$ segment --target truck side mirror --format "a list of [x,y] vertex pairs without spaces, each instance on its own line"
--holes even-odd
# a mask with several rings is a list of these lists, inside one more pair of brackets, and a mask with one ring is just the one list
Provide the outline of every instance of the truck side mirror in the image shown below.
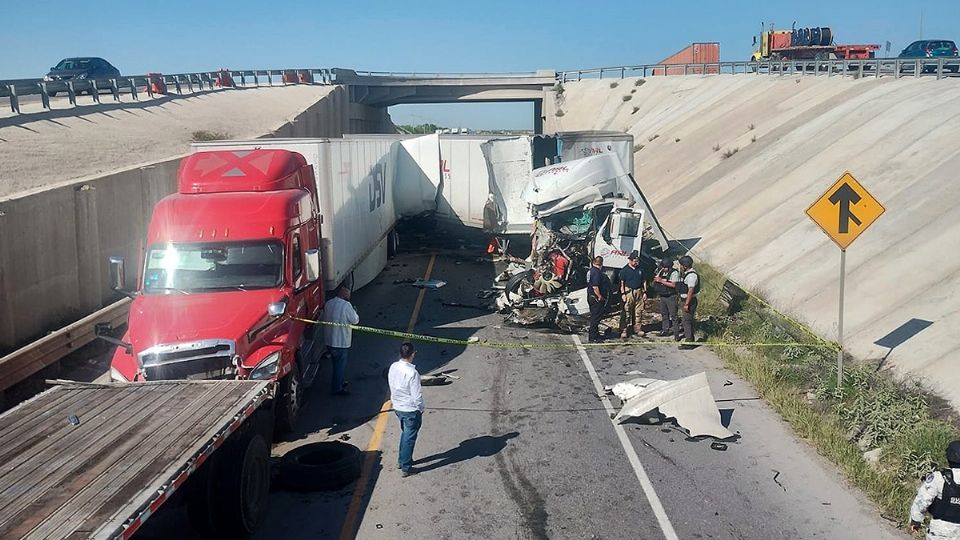
[[125,262],[123,257],[110,257],[109,259],[111,280],[111,285],[114,291],[123,291],[125,284]]
[[286,308],[286,302],[280,301],[268,305],[267,310],[270,317],[275,318],[280,317],[285,314]]
[[308,282],[313,282],[320,278],[320,256],[318,248],[306,250],[306,274]]

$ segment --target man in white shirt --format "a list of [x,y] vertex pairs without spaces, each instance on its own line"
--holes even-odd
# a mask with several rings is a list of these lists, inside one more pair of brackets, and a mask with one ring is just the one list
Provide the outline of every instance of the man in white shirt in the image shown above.
[[412,466],[414,449],[420,427],[422,423],[422,414],[424,410],[424,404],[421,388],[420,375],[413,363],[416,353],[413,343],[406,342],[401,345],[400,352],[400,359],[396,361],[390,366],[388,376],[392,405],[399,420],[402,431],[399,446],[398,466],[401,471],[401,476],[406,477],[416,473]]
[[918,532],[924,519],[924,514],[928,512],[933,516],[928,527],[926,536],[927,540],[960,539],[960,483],[960,441],[953,441],[948,446],[946,453],[949,468],[929,474],[921,485],[910,510],[910,527],[913,532]]
[[324,333],[325,341],[333,361],[333,370],[331,392],[336,395],[347,395],[345,376],[345,369],[348,357],[348,352],[352,342],[352,329],[349,325],[359,323],[359,317],[354,307],[350,302],[351,292],[347,286],[339,286],[336,297],[327,301],[324,307],[322,320],[333,325],[324,325]]

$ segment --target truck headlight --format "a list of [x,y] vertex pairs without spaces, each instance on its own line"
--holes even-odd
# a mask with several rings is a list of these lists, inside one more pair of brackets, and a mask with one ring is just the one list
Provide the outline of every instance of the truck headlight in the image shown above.
[[267,380],[272,378],[278,371],[281,355],[281,351],[277,351],[268,355],[255,366],[249,376],[249,379],[254,380]]
[[111,367],[109,372],[110,374],[110,378],[112,382],[130,382],[120,371],[113,367]]

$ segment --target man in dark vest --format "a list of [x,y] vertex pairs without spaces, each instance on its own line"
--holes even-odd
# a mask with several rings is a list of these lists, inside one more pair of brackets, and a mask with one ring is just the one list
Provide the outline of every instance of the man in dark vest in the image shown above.
[[960,441],[953,441],[947,446],[946,455],[949,468],[930,473],[921,485],[910,509],[911,530],[915,532],[919,531],[926,512],[930,513],[932,517],[925,537],[929,540],[960,539],[960,485]]
[[677,289],[677,283],[681,281],[680,273],[676,270],[672,259],[666,258],[661,261],[654,279],[654,288],[660,299],[660,309],[662,325],[660,336],[668,336],[672,334],[676,341],[680,341],[681,329],[678,314]]
[[696,324],[696,310],[698,303],[697,295],[700,288],[699,276],[693,268],[693,261],[691,257],[686,255],[678,258],[681,274],[681,280],[678,284],[680,314],[683,330],[684,342],[679,348],[684,349],[694,348]]
[[587,297],[590,315],[589,322],[588,342],[597,342],[602,341],[602,337],[599,332],[599,323],[608,302],[611,288],[611,283],[608,277],[603,273],[603,258],[598,256],[593,259],[591,267],[589,271],[587,283]]

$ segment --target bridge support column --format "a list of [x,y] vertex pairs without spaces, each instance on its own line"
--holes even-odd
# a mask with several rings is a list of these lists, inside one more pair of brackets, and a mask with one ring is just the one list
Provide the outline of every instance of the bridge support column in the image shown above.
[[543,99],[533,100],[534,108],[533,130],[534,134],[543,134],[544,123],[543,108]]

